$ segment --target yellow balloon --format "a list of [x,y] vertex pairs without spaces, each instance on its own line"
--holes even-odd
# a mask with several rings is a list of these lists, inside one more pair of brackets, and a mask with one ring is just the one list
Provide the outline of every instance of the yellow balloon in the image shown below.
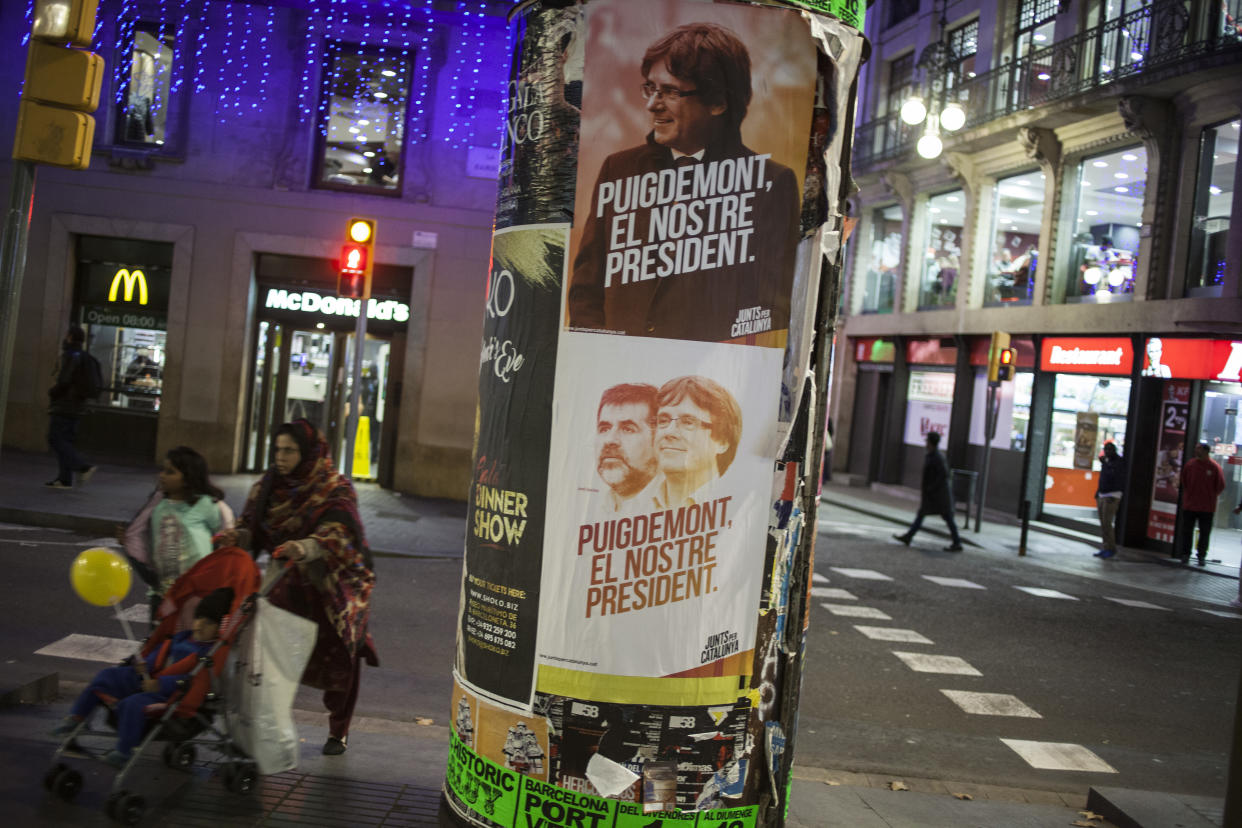
[[107,548],[91,548],[80,553],[71,566],[70,578],[72,586],[80,598],[94,606],[107,606],[117,604],[127,596],[131,585],[131,571],[127,562],[119,555]]

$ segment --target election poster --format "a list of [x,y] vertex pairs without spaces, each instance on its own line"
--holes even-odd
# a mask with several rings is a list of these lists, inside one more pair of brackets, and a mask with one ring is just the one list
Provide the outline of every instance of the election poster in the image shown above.
[[539,691],[601,701],[689,704],[731,702],[738,694],[737,676],[749,675],[766,544],[782,354],[778,350],[650,339],[621,342],[614,337],[564,332],[561,338],[557,386],[574,388],[554,405],[550,463],[547,544],[541,584],[544,612],[563,622],[541,627],[539,641]]
[[505,96],[505,130],[502,143],[495,224],[497,228],[540,223],[564,223],[572,220],[575,192],[579,121],[582,95],[584,9],[576,4],[561,8],[548,8],[535,4],[520,10],[514,23],[516,40]]
[[553,385],[557,350],[557,318],[563,278],[566,227],[551,225],[500,230],[495,233],[485,301],[485,320],[479,360],[479,390],[473,472],[469,494],[457,665],[458,675],[479,694],[527,707],[532,690],[539,601]]
[[587,5],[580,148],[565,325],[570,330],[654,338],[737,343],[783,348],[787,338],[818,71],[816,49],[805,19],[798,11],[737,4],[709,4],[693,0],[603,0]]
[[1163,393],[1160,424],[1146,534],[1150,539],[1172,544],[1175,540],[1177,512],[1180,490],[1180,476],[1186,451],[1186,442],[1191,384],[1185,381],[1168,381],[1163,383]]

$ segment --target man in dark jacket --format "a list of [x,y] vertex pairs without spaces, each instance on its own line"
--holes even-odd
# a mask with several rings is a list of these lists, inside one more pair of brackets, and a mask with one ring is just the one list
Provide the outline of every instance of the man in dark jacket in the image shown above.
[[933,514],[942,516],[950,530],[952,542],[944,551],[961,551],[962,547],[954,516],[954,505],[949,483],[949,470],[945,458],[939,451],[940,433],[931,430],[926,437],[926,452],[922,477],[920,506],[914,520],[906,533],[894,535],[894,538],[908,546],[921,526],[925,516]]
[[76,450],[75,443],[79,419],[85,410],[86,396],[82,393],[79,372],[85,370],[83,351],[85,332],[81,327],[71,326],[64,340],[55,375],[55,383],[49,390],[49,421],[48,442],[58,459],[58,476],[44,485],[54,489],[68,489],[73,487],[73,473],[78,472],[80,485],[87,483],[97,468],[85,460]]
[[1095,553],[1095,557],[1106,558],[1113,557],[1117,551],[1115,532],[1116,517],[1121,498],[1124,492],[1125,474],[1124,461],[1112,441],[1105,443],[1100,461],[1101,469],[1095,495],[1103,542],[1101,548]]

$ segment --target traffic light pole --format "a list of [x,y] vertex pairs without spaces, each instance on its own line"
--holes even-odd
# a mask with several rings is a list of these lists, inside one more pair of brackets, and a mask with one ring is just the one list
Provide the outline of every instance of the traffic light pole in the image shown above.
[[997,425],[998,415],[998,402],[997,397],[998,383],[989,382],[987,401],[987,408],[985,414],[985,430],[982,465],[977,494],[975,514],[975,532],[981,531],[982,512],[986,497],[992,443]]
[[12,164],[12,178],[9,204],[5,214],[2,237],[0,241],[0,296],[3,300],[0,309],[0,436],[3,436],[9,390],[12,380],[12,366],[19,302],[26,259],[28,233],[34,193],[36,164],[26,161],[15,160]]
[[346,441],[345,456],[342,469],[344,475],[352,479],[354,452],[360,411],[362,358],[367,326],[367,314],[370,297],[370,280],[367,278],[365,294],[360,300],[360,307],[355,330],[355,338],[352,369],[351,370],[351,390],[349,414],[346,427]]

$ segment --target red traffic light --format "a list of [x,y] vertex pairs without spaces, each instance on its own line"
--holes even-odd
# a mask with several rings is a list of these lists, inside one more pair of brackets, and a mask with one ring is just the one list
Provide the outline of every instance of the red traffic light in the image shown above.
[[1004,348],[999,354],[998,377],[998,381],[1007,381],[1013,379],[1016,368],[1016,349],[1012,348]]
[[368,250],[366,244],[348,243],[342,247],[340,263],[340,270],[341,274],[352,273],[364,274],[367,268],[367,262]]
[[368,248],[365,244],[349,243],[342,246],[338,277],[337,294],[342,297],[351,298],[363,298],[365,291],[365,287],[368,253]]

